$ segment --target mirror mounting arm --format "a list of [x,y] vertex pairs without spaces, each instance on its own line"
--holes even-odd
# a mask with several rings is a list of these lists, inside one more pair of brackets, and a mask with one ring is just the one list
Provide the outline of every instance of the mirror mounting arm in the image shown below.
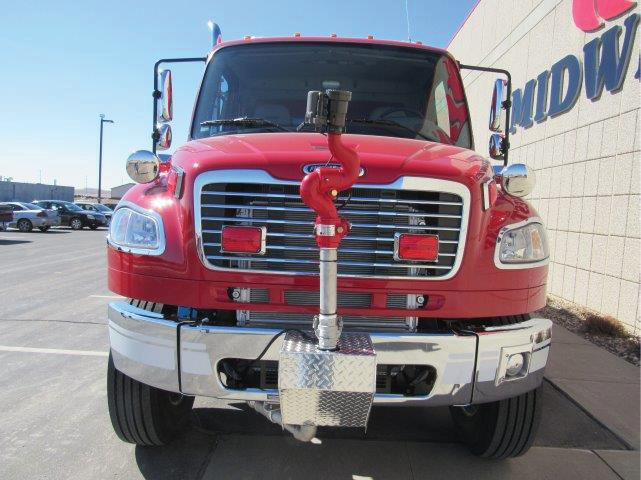
[[507,81],[507,90],[506,99],[503,103],[505,107],[506,122],[505,135],[503,144],[505,147],[504,152],[504,165],[506,166],[508,163],[509,137],[510,133],[510,116],[511,110],[512,84],[511,75],[508,70],[496,68],[468,65],[458,62],[459,69],[464,69],[485,72],[498,73],[504,75]]
[[161,94],[161,93],[158,89],[158,67],[164,63],[178,63],[207,62],[207,57],[187,57],[183,58],[173,58],[161,59],[154,63],[154,77],[153,84],[154,86],[152,94],[153,98],[153,111],[152,134],[152,152],[156,154],[156,143],[160,136],[157,125],[157,120],[158,108],[157,101]]

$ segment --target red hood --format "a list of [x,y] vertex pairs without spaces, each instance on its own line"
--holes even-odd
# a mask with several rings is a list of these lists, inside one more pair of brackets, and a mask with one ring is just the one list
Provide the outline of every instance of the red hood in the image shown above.
[[[181,167],[193,178],[203,171],[215,169],[263,169],[275,177],[286,180],[300,180],[304,177],[303,166],[316,163],[325,164],[330,158],[326,137],[316,133],[260,133],[256,134],[226,135],[191,141],[175,151],[172,161]],[[357,183],[390,183],[402,176],[426,176],[453,180],[468,184],[485,176],[489,163],[475,152],[454,146],[428,141],[378,136],[344,134],[343,142],[358,152],[365,174]]]

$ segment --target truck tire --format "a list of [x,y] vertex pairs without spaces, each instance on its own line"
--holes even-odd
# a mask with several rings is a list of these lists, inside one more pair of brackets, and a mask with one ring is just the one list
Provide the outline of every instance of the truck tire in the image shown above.
[[539,388],[513,398],[490,403],[464,407],[450,407],[450,411],[460,437],[473,454],[486,458],[501,459],[523,455],[530,448],[535,437],[540,419],[541,405],[541,396]]
[[146,385],[131,378],[116,369],[110,353],[108,364],[107,387],[108,407],[111,421],[114,431],[122,441],[142,446],[160,446],[171,442],[184,427],[189,413],[193,405],[194,397],[184,396]]

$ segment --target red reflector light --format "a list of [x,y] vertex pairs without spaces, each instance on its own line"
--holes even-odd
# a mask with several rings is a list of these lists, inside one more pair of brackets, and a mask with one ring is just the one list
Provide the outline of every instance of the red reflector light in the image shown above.
[[221,252],[230,253],[240,253],[261,254],[265,253],[266,241],[266,227],[229,226],[223,226],[221,236]]
[[438,261],[439,243],[439,239],[437,235],[421,234],[397,234],[395,236],[395,243],[394,258],[397,260],[413,260],[434,261]]

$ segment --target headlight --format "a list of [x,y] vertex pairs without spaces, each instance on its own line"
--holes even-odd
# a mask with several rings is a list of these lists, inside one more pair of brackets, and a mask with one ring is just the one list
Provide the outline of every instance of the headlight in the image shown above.
[[90,214],[87,214],[86,217],[91,220],[93,220],[95,218],[94,215]]
[[136,253],[151,255],[160,255],[164,250],[164,235],[162,229],[162,221],[157,213],[149,211],[145,213],[126,207],[121,207],[114,212],[111,220],[108,240],[111,245],[121,250]]
[[525,221],[514,225],[510,225],[502,229],[497,240],[497,249],[495,253],[495,263],[498,268],[528,268],[526,264],[543,263],[547,261],[549,256],[549,251],[546,236],[545,229],[539,218],[535,219],[529,219]]

